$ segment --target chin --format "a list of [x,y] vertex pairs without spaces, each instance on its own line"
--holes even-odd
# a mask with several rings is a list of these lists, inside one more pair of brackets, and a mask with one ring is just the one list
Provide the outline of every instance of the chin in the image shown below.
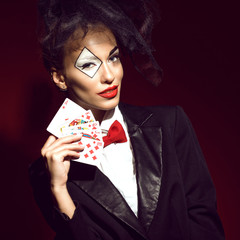
[[115,108],[119,103],[119,99],[112,99],[112,102],[110,99],[110,101],[106,103],[101,105],[100,107],[99,105],[99,110],[102,110],[107,111]]

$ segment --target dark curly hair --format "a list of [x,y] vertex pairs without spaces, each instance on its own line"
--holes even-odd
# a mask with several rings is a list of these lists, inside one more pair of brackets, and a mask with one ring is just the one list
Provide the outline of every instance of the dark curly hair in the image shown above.
[[[62,65],[64,54],[64,46],[66,42],[78,28],[81,28],[86,36],[90,27],[99,24],[103,24],[112,31],[120,47],[124,49],[130,57],[136,69],[154,84],[159,84],[161,77],[161,71],[152,54],[151,39],[151,34],[154,23],[159,19],[156,6],[153,0],[39,0],[38,7],[39,17],[40,41],[42,49],[43,61],[46,68],[50,73],[52,68],[60,70],[64,67]],[[139,60],[142,56],[144,61]]]

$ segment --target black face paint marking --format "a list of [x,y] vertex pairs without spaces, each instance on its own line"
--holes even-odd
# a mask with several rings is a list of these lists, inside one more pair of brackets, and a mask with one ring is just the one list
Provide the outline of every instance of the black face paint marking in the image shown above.
[[84,47],[76,61],[74,66],[82,72],[91,78],[93,78],[95,74],[96,74],[102,63],[103,62],[88,49],[85,47]]

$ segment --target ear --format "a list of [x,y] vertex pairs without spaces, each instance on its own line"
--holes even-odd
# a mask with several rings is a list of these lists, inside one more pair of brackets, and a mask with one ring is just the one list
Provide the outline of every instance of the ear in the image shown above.
[[52,67],[51,72],[52,79],[58,88],[63,91],[67,91],[67,86],[66,84],[64,75],[59,71],[54,68],[53,69]]

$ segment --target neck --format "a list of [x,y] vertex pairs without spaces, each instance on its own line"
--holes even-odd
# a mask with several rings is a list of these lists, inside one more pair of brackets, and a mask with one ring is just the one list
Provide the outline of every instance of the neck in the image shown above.
[[91,110],[97,122],[98,121],[99,121],[100,125],[102,121],[106,112],[105,110],[98,110],[94,109],[93,111],[93,109]]

